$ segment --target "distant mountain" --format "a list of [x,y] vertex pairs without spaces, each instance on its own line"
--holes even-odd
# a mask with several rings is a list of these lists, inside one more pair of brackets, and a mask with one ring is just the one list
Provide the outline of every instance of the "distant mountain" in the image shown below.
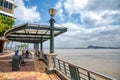
[[97,46],[93,46],[89,45],[88,48],[99,49],[120,49],[120,47],[107,47]]

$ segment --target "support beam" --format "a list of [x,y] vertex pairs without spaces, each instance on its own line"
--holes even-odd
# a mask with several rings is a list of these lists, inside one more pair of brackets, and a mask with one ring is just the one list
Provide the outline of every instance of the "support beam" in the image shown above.
[[39,51],[39,43],[34,43],[34,49],[38,51]]
[[41,51],[43,51],[43,38],[41,36],[41,42],[40,47],[41,45],[40,50]]

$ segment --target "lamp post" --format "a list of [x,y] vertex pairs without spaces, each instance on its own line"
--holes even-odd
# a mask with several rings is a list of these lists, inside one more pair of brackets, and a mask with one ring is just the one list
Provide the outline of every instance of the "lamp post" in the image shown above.
[[[54,53],[54,23],[55,21],[53,17],[55,16],[56,12],[57,11],[53,8],[50,8],[49,11],[49,13],[51,17],[49,21],[50,25],[50,53]],[[54,68],[53,58],[56,57],[56,54],[49,54],[47,55],[48,61],[48,65],[47,63],[48,67],[47,69],[48,71],[48,72],[53,70]]]
[[54,23],[55,21],[53,17],[55,16],[56,12],[57,11],[53,8],[51,8],[49,9],[49,13],[51,17],[50,21],[49,19],[50,27],[50,53],[54,53]]

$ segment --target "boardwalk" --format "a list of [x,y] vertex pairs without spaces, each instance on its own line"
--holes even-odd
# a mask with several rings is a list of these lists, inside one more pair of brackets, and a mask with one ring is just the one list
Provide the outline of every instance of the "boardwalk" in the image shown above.
[[37,71],[36,75],[37,73],[37,80],[61,80],[57,75],[53,73],[54,74],[47,74],[46,71],[46,67],[47,67],[45,63],[41,60],[38,60],[38,57],[35,56],[34,58],[35,70],[36,71]]
[[33,60],[32,60],[27,63],[26,64],[25,66],[21,66],[20,70],[18,71],[11,71],[11,65],[10,60],[11,62],[11,57],[13,54],[13,52],[8,52],[10,53],[0,54],[0,80],[61,80],[57,75],[53,73],[54,74],[47,74],[46,71],[46,67],[47,67],[45,63],[43,61],[39,61],[38,59],[39,58],[35,56]]

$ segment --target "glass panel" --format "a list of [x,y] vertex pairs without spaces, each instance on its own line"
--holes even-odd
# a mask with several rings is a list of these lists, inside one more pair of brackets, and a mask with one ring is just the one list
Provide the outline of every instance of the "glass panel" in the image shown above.
[[4,1],[4,7],[7,8],[8,8],[8,2],[6,1]]
[[3,6],[3,0],[0,0],[0,6]]
[[9,3],[9,7],[8,7],[11,11],[12,9],[12,5],[13,4]]

